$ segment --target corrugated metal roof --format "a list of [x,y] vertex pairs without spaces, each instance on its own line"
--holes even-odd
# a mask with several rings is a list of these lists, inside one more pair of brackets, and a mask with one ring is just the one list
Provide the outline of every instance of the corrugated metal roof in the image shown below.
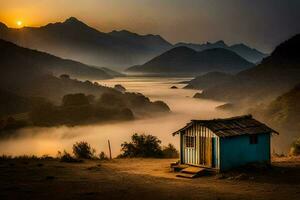
[[186,130],[187,129],[193,125],[193,124],[198,123],[203,126],[208,128],[216,134],[217,136],[222,137],[228,137],[242,135],[258,134],[267,133],[274,133],[278,134],[279,133],[269,127],[253,118],[251,115],[243,115],[245,116],[241,116],[223,119],[201,120],[193,120],[184,127],[181,129],[173,133],[173,135],[175,135],[182,131]]

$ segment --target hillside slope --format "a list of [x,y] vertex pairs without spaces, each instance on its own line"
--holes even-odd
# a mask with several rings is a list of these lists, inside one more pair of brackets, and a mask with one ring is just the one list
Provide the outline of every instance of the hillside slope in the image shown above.
[[189,84],[183,88],[188,89],[200,89],[200,90],[215,86],[215,85],[223,83],[229,81],[233,76],[233,75],[220,72],[209,72],[209,73],[199,76],[198,76],[187,83]]
[[113,76],[100,69],[83,64],[75,61],[63,59],[46,53],[21,47],[9,42],[0,39],[0,66],[1,64],[0,72],[3,74],[15,76],[15,75],[24,76],[27,74],[50,73],[55,75],[68,74],[74,77],[80,78],[91,79],[103,79],[112,78]]
[[246,70],[242,71],[236,75],[229,81],[204,90],[201,97],[233,102],[237,102],[243,100],[255,101],[256,102],[266,100],[271,100],[289,90],[300,82],[300,34],[299,34],[284,42],[277,47],[270,56],[264,59],[261,64]]
[[300,104],[299,106],[300,98],[300,84],[299,84],[291,90],[284,94],[278,97],[274,100],[264,109],[263,114],[265,119],[268,119],[269,123],[276,124],[276,126],[280,127],[284,127],[292,129],[299,131],[300,129],[300,114],[299,116],[300,110]]

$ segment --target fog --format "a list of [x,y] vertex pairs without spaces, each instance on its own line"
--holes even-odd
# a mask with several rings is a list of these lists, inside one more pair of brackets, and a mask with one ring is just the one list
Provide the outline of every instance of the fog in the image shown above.
[[[163,100],[168,104],[172,112],[168,114],[160,115],[155,117],[139,119],[118,123],[99,124],[84,126],[66,127],[66,126],[46,128],[27,128],[19,130],[16,137],[0,141],[0,154],[15,155],[50,155],[55,156],[58,151],[66,150],[71,151],[72,145],[78,141],[86,141],[94,147],[98,154],[101,150],[108,154],[108,147],[107,142],[109,139],[111,143],[113,156],[117,156],[120,152],[121,144],[125,141],[130,141],[130,136],[134,133],[143,133],[155,135],[161,140],[163,145],[171,143],[178,147],[180,138],[171,136],[173,132],[179,129],[192,119],[206,119],[213,118],[228,117],[228,114],[215,110],[215,107],[224,103],[209,100],[195,99],[191,97],[196,93],[200,91],[181,89],[186,84],[179,84],[180,81],[188,80],[190,78],[151,78],[133,77],[129,78],[125,78],[119,78],[102,81],[98,81],[101,85],[112,86],[116,84],[122,84],[129,92],[140,92],[147,96],[152,100]],[[177,86],[180,89],[169,89],[173,85]]]

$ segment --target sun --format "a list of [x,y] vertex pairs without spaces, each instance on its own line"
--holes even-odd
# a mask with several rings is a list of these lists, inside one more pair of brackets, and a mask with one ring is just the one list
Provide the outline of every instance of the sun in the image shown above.
[[18,27],[21,27],[23,24],[23,22],[19,20],[16,22],[16,23]]

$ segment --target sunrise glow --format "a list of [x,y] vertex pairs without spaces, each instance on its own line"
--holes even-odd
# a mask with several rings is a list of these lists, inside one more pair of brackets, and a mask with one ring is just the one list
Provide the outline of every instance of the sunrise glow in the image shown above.
[[22,27],[23,23],[22,21],[18,20],[16,23],[18,27]]

